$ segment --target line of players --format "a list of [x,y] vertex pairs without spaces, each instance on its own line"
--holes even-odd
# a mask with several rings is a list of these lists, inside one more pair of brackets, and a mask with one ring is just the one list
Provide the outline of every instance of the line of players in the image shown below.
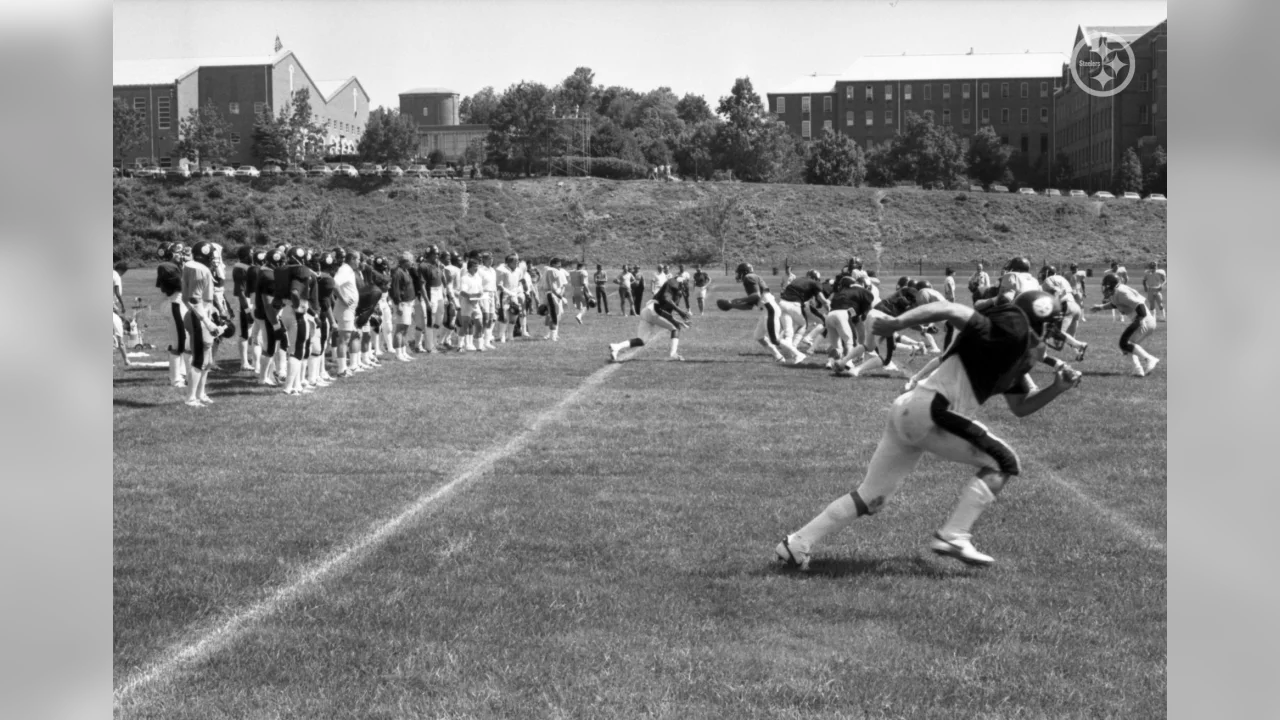
[[[558,341],[560,323],[573,288],[584,289],[585,283],[573,283],[557,257],[540,271],[512,253],[496,268],[489,252],[445,253],[434,245],[418,258],[406,251],[396,258],[394,268],[386,258],[343,248],[321,251],[303,247],[238,248],[229,275],[220,244],[200,241],[190,248],[174,242],[161,247],[156,285],[164,295],[173,321],[175,342],[169,346],[170,382],[176,387],[188,387],[187,405],[198,408],[213,402],[203,388],[219,343],[237,336],[225,291],[229,284],[239,312],[240,369],[254,372],[262,386],[281,386],[287,395],[301,395],[331,384],[334,380],[378,367],[384,348],[400,361],[410,362],[416,353],[485,351],[519,337],[529,337],[528,316],[535,313],[545,318],[545,340]],[[336,376],[329,375],[325,359],[331,350],[336,360]]]
[[[879,339],[866,330],[874,319],[895,318],[915,308],[937,302],[956,302],[955,274],[949,267],[941,293],[927,281],[900,277],[893,292],[881,297],[880,282],[873,271],[864,271],[861,260],[854,258],[831,280],[824,281],[816,270],[789,281],[777,298],[748,262],[738,265],[735,279],[743,284],[746,297],[716,301],[721,310],[749,310],[762,311],[752,337],[782,363],[799,364],[820,347],[820,336],[827,337],[827,366],[840,376],[855,377],[880,368],[892,372],[906,372],[893,362],[893,354],[901,347],[911,355],[941,355],[952,343],[954,328],[947,324],[941,349],[933,337],[938,331],[934,324],[916,327]],[[1047,329],[1046,343],[1055,350],[1072,349],[1076,362],[1084,361],[1089,345],[1073,336],[1083,316],[1084,279],[1068,280],[1052,266],[1042,267],[1039,279],[1032,275],[1029,259],[1016,256],[1005,265],[997,283],[970,281],[973,308],[978,310],[1012,302],[1017,296],[1030,291],[1044,291],[1053,297],[1056,311]],[[1156,329],[1156,314],[1146,306],[1146,298],[1128,285],[1114,267],[1102,279],[1103,302],[1090,308],[1092,312],[1111,308],[1133,319],[1121,334],[1118,348],[1133,361],[1133,375],[1145,376],[1160,362],[1137,343]],[[1144,283],[1163,310],[1161,293],[1165,275],[1151,263]],[[911,389],[936,368],[941,358],[936,358],[910,377],[906,389]],[[669,330],[676,341],[680,327]],[[978,272],[986,276],[980,264]]]

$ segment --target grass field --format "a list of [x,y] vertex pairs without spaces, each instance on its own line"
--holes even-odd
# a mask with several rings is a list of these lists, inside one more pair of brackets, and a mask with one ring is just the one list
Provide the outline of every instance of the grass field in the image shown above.
[[[776,542],[859,481],[903,380],[895,376],[836,379],[819,366],[778,366],[749,338],[755,314],[710,311],[681,340],[686,363],[665,363],[665,340],[618,365],[606,365],[606,344],[634,334],[634,318],[587,316],[587,325],[566,324],[560,342],[522,341],[485,354],[431,356],[384,366],[299,399],[253,385],[228,348],[210,384],[211,408],[187,409],[160,369],[114,369],[114,658],[117,718],[985,718],[1164,717],[1166,695],[1166,325],[1144,344],[1165,363],[1147,379],[1132,378],[1115,345],[1123,325],[1093,314],[1077,334],[1092,344],[1081,387],[1020,421],[995,400],[978,417],[1018,450],[1025,470],[977,524],[975,543],[998,559],[995,568],[976,570],[928,554],[926,541],[948,512],[968,470],[927,457],[886,509],[821,545],[807,575],[783,570],[771,558]],[[148,296],[149,272],[126,274],[126,296]],[[717,277],[712,297],[738,294],[732,282]]]

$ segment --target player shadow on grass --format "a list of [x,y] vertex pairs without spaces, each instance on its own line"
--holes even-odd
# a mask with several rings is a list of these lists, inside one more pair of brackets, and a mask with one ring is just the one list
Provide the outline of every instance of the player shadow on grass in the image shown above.
[[905,555],[885,558],[856,558],[852,557],[830,558],[815,558],[810,561],[809,571],[803,572],[774,566],[777,572],[792,573],[804,577],[825,577],[838,578],[868,575],[875,576],[904,576],[946,579],[968,570],[962,567],[947,567],[922,555]]
[[113,398],[113,407],[121,407],[135,409],[146,409],[162,407],[173,405],[173,401],[160,402],[154,403],[143,402],[118,398]]

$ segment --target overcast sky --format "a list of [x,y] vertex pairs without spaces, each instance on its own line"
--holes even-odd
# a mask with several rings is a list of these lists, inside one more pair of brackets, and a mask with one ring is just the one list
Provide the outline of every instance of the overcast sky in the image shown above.
[[592,68],[597,84],[625,86],[643,92],[667,85],[679,96],[689,92],[704,96],[713,109],[737,77],[749,76],[758,94],[780,89],[806,73],[841,73],[860,55],[965,53],[972,47],[977,52],[1070,52],[1076,26],[1154,24],[1167,18],[1167,2],[1133,1],[1090,2],[1045,0],[1038,2],[988,2],[897,0],[803,0],[780,2],[757,0],[361,0],[300,2],[293,0],[116,0],[113,5],[113,58],[121,59],[258,55],[271,54],[277,33],[316,81],[357,76],[375,105],[398,106],[398,93],[420,86],[447,87],[465,97],[488,85],[500,91],[524,79],[554,86],[580,65]]

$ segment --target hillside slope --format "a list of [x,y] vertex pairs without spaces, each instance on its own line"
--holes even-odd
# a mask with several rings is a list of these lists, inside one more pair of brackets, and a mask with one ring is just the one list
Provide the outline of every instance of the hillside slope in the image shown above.
[[[260,179],[249,181],[213,178],[184,181],[117,180],[114,184],[114,244],[125,258],[140,259],[166,239],[190,243],[206,237],[233,246],[246,242],[340,244],[377,250],[418,249],[432,243],[452,249],[487,248],[501,254],[513,249],[535,259],[557,255],[615,266],[625,261],[648,265],[661,261],[716,262],[719,249],[698,220],[702,211],[720,198],[736,198],[741,204],[727,235],[730,261],[744,259],[768,265],[789,257],[797,263],[830,265],[852,254],[874,259],[878,243],[882,264],[913,265],[924,255],[928,265],[967,264],[977,259],[1000,263],[1015,253],[1028,255],[1035,261],[1102,263],[1114,257],[1132,261],[1166,254],[1167,209],[1163,204],[1114,200],[1110,202],[961,192],[733,183],[665,183],[587,178],[465,182],[411,179]],[[330,222],[315,222],[327,206]]]

